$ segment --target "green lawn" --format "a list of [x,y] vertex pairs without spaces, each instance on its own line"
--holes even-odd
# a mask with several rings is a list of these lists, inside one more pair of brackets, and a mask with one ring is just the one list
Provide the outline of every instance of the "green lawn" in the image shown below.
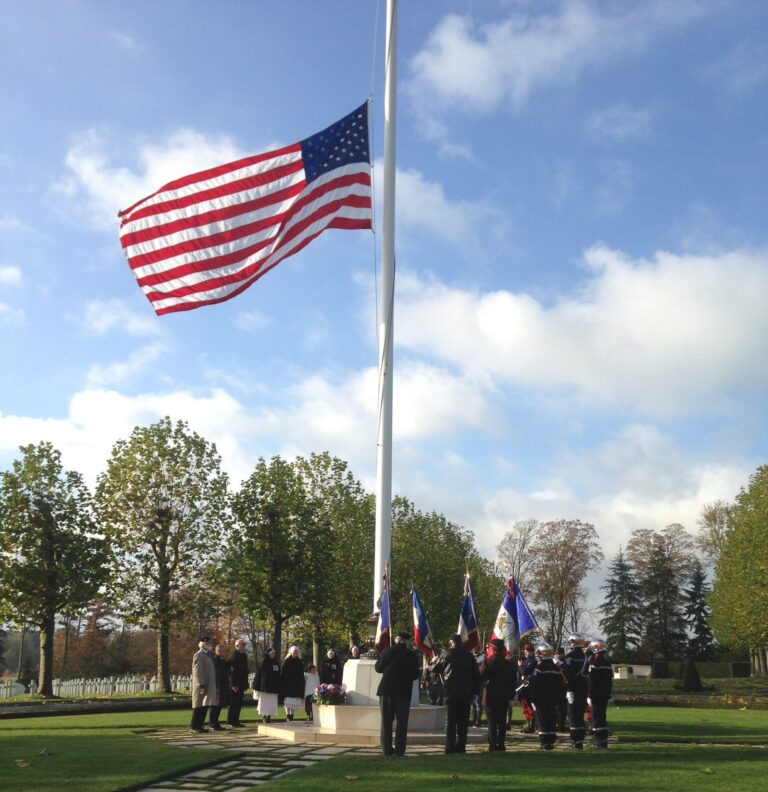
[[[188,725],[190,716],[189,709],[154,712],[51,716],[0,720],[0,777],[4,792],[23,790],[29,792],[105,792],[133,787],[232,757],[232,753],[220,750],[186,751],[146,738],[143,733],[159,728]],[[16,760],[28,763],[25,767]]]
[[360,789],[366,792],[392,792],[396,790],[480,790],[484,792],[515,789],[536,792],[582,790],[593,792],[752,792],[768,791],[768,753],[757,748],[647,746],[643,747],[613,747],[606,751],[508,752],[504,754],[469,754],[465,756],[407,756],[403,759],[386,757],[339,757],[271,782],[267,787],[270,791],[313,792],[317,790]]
[[[687,709],[676,707],[609,707],[609,723],[617,741],[606,751],[565,751],[563,735],[555,753],[516,751],[513,744],[507,753],[458,756],[409,756],[402,760],[374,756],[342,756],[269,783],[268,789],[331,790],[353,783],[368,792],[432,788],[497,789],[568,790],[588,789],[592,792],[641,792],[660,789],[664,792],[768,790],[768,711]],[[234,756],[222,750],[183,750],[143,736],[147,731],[188,725],[189,709],[150,712],[55,716],[0,720],[0,775],[4,792],[102,792],[133,788]],[[246,720],[253,719],[253,709],[246,711]]]

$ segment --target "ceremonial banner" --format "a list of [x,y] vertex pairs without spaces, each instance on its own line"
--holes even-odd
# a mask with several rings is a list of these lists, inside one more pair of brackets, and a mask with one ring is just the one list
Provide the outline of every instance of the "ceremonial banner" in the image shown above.
[[435,645],[426,617],[424,609],[415,589],[411,590],[413,618],[414,625],[413,628],[414,639],[416,648],[424,654],[429,659],[435,657],[436,653]]
[[465,575],[464,598],[457,632],[461,636],[463,648],[470,651],[479,646],[480,644],[479,630],[476,615],[474,602],[469,575]]

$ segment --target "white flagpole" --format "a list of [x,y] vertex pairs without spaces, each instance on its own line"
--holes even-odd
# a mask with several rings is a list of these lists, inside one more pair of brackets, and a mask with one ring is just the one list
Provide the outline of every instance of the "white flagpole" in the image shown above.
[[396,124],[397,36],[397,0],[387,0],[386,48],[385,52],[384,155],[381,279],[379,330],[379,401],[377,461],[376,520],[374,578],[374,612],[378,611],[385,568],[389,565],[391,549],[392,455],[393,350],[394,273],[395,176]]

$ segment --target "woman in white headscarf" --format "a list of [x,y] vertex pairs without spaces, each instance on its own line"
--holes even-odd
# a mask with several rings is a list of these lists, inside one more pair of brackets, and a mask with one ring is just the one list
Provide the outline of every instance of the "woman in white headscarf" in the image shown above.
[[304,674],[304,666],[298,645],[290,647],[282,667],[281,682],[281,693],[286,711],[287,720],[292,722],[294,715],[294,710],[303,708],[304,702],[305,683]]

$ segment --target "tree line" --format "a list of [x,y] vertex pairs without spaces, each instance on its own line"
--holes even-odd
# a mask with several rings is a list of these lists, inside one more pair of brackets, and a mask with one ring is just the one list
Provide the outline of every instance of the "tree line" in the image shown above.
[[[165,418],[150,426],[136,427],[128,438],[117,440],[92,493],[79,473],[63,469],[60,452],[48,442],[20,447],[20,456],[0,478],[0,621],[38,631],[40,644],[39,693],[52,694],[55,634],[59,633],[58,668],[84,667],[93,654],[117,657],[128,626],[156,634],[156,674],[166,692],[171,690],[171,641],[215,630],[216,635],[247,634],[254,646],[268,642],[280,650],[287,629],[292,639],[320,645],[344,645],[366,638],[372,608],[375,502],[343,461],[326,452],[292,460],[260,458],[249,478],[233,493],[215,446],[183,423]],[[409,587],[417,585],[436,637],[456,631],[465,571],[471,574],[479,612],[495,614],[503,581],[497,566],[477,553],[471,533],[436,512],[423,513],[404,497],[393,498],[391,614],[396,625],[411,625]]]

